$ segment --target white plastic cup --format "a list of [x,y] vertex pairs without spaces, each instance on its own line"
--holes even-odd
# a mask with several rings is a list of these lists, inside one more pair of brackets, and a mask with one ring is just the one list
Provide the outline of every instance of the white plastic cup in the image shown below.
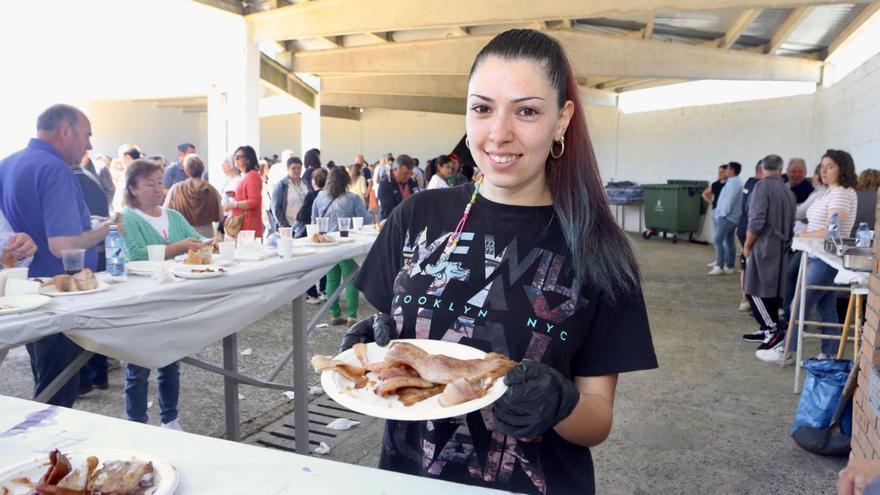
[[11,279],[16,279],[27,280],[28,276],[28,267],[15,267],[2,270],[2,274],[4,274],[6,278]]
[[218,244],[219,250],[220,258],[227,261],[234,261],[235,255],[235,241],[225,241]]
[[310,241],[315,234],[319,234],[319,226],[316,224],[307,224],[306,227],[307,236]]
[[241,230],[238,234],[237,239],[239,249],[240,248],[248,248],[254,242],[255,236],[255,230]]
[[364,221],[364,217],[354,217],[352,218],[353,226],[353,230],[360,231],[363,227]]
[[148,257],[149,261],[154,262],[161,262],[165,260],[165,251],[166,247],[163,243],[158,245],[147,245]]
[[281,239],[292,239],[293,237],[293,231],[292,227],[283,227],[279,228],[279,235]]
[[279,256],[283,259],[288,259],[292,258],[293,248],[293,239],[283,238],[278,239],[277,246]]

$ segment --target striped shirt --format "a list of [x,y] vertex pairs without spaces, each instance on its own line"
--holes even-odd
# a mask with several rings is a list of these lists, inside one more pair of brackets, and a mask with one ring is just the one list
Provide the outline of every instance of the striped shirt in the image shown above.
[[842,237],[846,237],[852,230],[856,221],[857,203],[857,195],[854,189],[837,186],[830,188],[821,196],[814,201],[807,211],[807,231],[827,230],[828,226],[828,220],[832,210],[841,210],[846,213],[841,216],[841,222],[839,226],[839,231]]

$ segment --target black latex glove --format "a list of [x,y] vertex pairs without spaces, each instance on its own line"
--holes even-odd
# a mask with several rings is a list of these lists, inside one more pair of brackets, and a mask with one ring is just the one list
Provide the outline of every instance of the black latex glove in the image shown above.
[[574,383],[549,366],[540,362],[525,360],[520,363],[506,375],[505,379],[508,389],[502,397],[494,403],[494,415],[497,432],[520,438],[536,437],[542,435],[571,414],[580,399],[580,393]]
[[388,345],[391,340],[398,338],[398,334],[395,321],[391,316],[380,313],[361,320],[352,326],[345,334],[339,348],[340,353],[351,348],[355,343],[365,343],[374,342],[383,347]]

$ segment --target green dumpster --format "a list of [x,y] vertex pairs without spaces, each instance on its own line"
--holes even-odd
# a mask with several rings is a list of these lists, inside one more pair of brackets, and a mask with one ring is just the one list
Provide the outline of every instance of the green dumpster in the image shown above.
[[[701,194],[703,190],[705,190],[709,186],[709,182],[702,180],[667,180],[667,184],[672,185],[681,185],[698,187]],[[709,205],[704,201],[700,200],[700,214],[705,214],[707,211]]]
[[677,242],[677,233],[688,233],[691,240],[693,237],[693,233],[699,230],[701,217],[700,210],[702,188],[696,185],[668,184],[642,185],[644,193],[645,223],[647,230],[642,234],[646,239],[657,232],[662,233],[665,238],[667,233],[672,234],[673,242]]

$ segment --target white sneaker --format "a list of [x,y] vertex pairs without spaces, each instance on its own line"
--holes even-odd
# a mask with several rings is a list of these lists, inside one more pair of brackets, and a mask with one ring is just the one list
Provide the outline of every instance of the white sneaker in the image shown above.
[[178,419],[175,419],[168,423],[161,423],[160,427],[167,429],[177,431],[184,431],[180,425],[178,421]]
[[724,268],[722,269],[725,274],[733,274],[737,272],[738,271],[734,268]]
[[740,311],[747,312],[751,310],[751,307],[748,301],[741,301],[740,305],[738,307],[738,311]]
[[707,274],[711,276],[712,276],[725,274],[726,272],[721,267],[717,266],[713,266],[713,269]]
[[319,304],[323,301],[318,297],[307,296],[306,300],[307,304],[316,305],[314,304]]
[[326,293],[321,292],[319,296],[320,301],[327,301],[327,297]]
[[[758,359],[764,362],[775,364],[781,364],[783,360],[784,350],[784,341],[771,349],[761,350],[757,350],[755,353]],[[786,365],[792,361],[790,354],[786,360]]]
[[710,262],[705,266],[712,268],[711,267],[715,267],[715,262],[714,260]]

